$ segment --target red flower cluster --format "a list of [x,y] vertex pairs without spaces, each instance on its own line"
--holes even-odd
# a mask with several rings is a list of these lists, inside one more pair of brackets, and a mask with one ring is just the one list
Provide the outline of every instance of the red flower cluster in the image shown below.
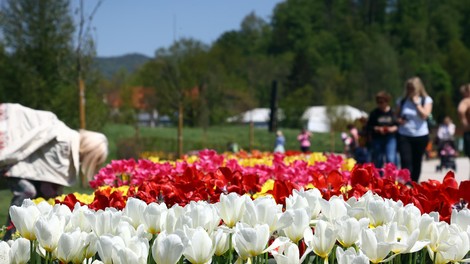
[[[273,166],[269,168],[265,166],[257,165],[250,168],[243,168],[232,160],[228,160],[223,168],[224,158],[213,151],[208,150],[200,154],[198,162],[192,164],[181,162],[171,166],[169,163],[159,164],[144,160],[114,161],[100,172],[104,175],[111,175],[97,178],[104,182],[118,179],[122,183],[129,184],[130,188],[126,195],[119,191],[110,188],[98,189],[94,194],[94,201],[87,206],[93,209],[103,209],[107,207],[114,207],[120,210],[124,207],[128,197],[136,197],[148,203],[153,202],[163,202],[169,206],[176,204],[183,206],[192,201],[203,201],[218,202],[221,193],[254,194],[260,192],[262,185],[269,179],[274,180],[274,186],[267,193],[272,195],[279,204],[284,204],[286,199],[294,189],[300,189],[312,185],[320,191],[326,200],[335,195],[341,195],[346,199],[353,197],[362,197],[368,190],[383,197],[407,204],[411,203],[418,207],[422,213],[439,212],[442,221],[449,221],[452,209],[466,207],[470,199],[470,181],[464,181],[460,185],[456,182],[453,172],[448,172],[442,183],[433,179],[420,184],[411,182],[411,186],[405,184],[409,178],[409,170],[399,170],[392,164],[386,164],[384,168],[378,170],[372,163],[361,165],[357,165],[350,171],[343,171],[339,169],[344,160],[339,156],[329,155],[326,162],[316,162],[314,166],[308,165],[307,161],[297,160],[290,164],[284,164],[282,155],[275,154],[273,158]],[[70,194],[61,202],[73,207],[77,200],[74,194]],[[117,172],[121,177],[115,177]]]

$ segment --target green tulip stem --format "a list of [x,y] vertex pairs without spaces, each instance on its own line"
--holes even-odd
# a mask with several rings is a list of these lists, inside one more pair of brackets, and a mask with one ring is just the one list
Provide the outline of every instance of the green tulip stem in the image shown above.
[[232,257],[233,252],[232,241],[232,233],[230,233],[229,236],[229,247],[228,262],[229,263],[231,264],[232,263],[232,259],[233,255]]
[[34,241],[32,240],[30,240],[30,259],[31,263],[36,263],[35,260],[35,252]]
[[[149,252],[147,260],[147,264],[155,264],[154,258],[153,257],[152,252],[150,249]],[[158,235],[152,235],[152,237],[150,241],[149,242],[150,248],[152,247],[153,243],[154,243],[157,236]]]

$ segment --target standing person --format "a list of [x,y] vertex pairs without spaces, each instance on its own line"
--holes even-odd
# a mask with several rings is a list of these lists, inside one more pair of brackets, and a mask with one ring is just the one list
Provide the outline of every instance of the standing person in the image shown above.
[[299,141],[300,146],[300,150],[304,153],[305,153],[309,152],[311,144],[310,142],[311,134],[308,130],[304,129],[302,129],[301,133],[297,136],[297,140]]
[[462,93],[462,98],[458,106],[458,113],[460,122],[462,125],[464,133],[463,132],[464,148],[464,152],[467,157],[470,157],[470,83],[461,86],[460,89],[461,95]]
[[384,91],[380,91],[375,95],[376,108],[370,112],[368,122],[366,126],[371,138],[371,151],[372,161],[377,168],[382,168],[385,162],[397,165],[397,143],[396,134],[398,127],[396,116],[390,105],[391,95]]
[[285,153],[285,146],[284,148],[285,142],[285,138],[281,130],[278,130],[276,133],[276,138],[274,152]]
[[[108,152],[108,143],[106,137],[100,133],[84,130],[76,131],[69,128],[51,112],[36,110],[18,104],[0,103],[0,177],[6,177],[7,183],[13,194],[11,205],[21,206],[24,200],[42,197],[46,199],[55,197],[61,194],[64,186],[73,186],[77,180],[80,170],[87,180],[91,180],[94,175],[98,170],[101,163],[105,162]],[[8,241],[15,230],[10,229],[5,235],[3,239]],[[11,224],[9,217],[7,225]]]
[[349,146],[346,148],[349,150],[349,154],[346,155],[353,158],[354,158],[358,164],[362,164],[368,162],[368,157],[367,148],[365,144],[361,144],[361,131],[357,128],[355,124],[348,124],[347,127],[349,136],[347,137],[351,140],[349,140]]
[[401,168],[409,170],[413,181],[418,182],[420,176],[423,156],[429,140],[429,130],[427,120],[432,111],[433,102],[432,98],[428,95],[422,82],[419,77],[412,77],[405,82],[405,93],[403,97],[397,101],[397,121],[399,125],[398,130],[398,147],[401,163]]

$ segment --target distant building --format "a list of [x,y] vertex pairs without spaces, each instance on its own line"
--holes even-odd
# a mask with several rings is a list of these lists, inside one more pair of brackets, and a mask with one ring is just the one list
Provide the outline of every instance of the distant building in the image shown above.
[[[226,121],[230,123],[249,123],[253,122],[256,127],[268,127],[270,119],[270,108],[255,108],[248,111],[238,114],[238,115],[227,118]],[[279,108],[278,115],[278,120],[283,120],[284,116],[283,111]]]
[[354,107],[347,105],[337,105],[329,107],[331,111],[329,114],[327,106],[316,106],[308,107],[302,115],[301,120],[305,123],[305,127],[310,131],[315,132],[325,133],[331,131],[331,119],[342,119],[349,122],[353,122],[358,119],[369,116],[367,113]]

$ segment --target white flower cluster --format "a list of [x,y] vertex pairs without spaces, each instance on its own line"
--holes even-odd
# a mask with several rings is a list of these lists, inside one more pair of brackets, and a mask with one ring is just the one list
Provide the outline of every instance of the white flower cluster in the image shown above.
[[[407,254],[413,259],[420,252],[435,263],[462,262],[470,249],[469,240],[470,211],[466,209],[452,212],[451,223],[440,222],[436,213],[422,215],[415,206],[382,198],[369,192],[359,199],[352,198],[346,201],[341,197],[333,197],[329,200],[323,199],[318,191],[314,189],[306,191],[296,191],[286,199],[285,210],[270,197],[251,198],[233,193],[221,196],[219,203],[193,202],[184,207],[176,205],[168,209],[165,204],[147,203],[131,197],[122,212],[111,208],[104,210],[94,211],[77,204],[73,211],[63,205],[50,205],[44,202],[37,205],[27,199],[21,207],[11,206],[10,214],[20,236],[14,240],[0,243],[0,263],[26,263],[35,256],[46,261],[58,260],[63,263],[154,263],[175,264],[183,259],[190,263],[242,263],[267,263],[267,252],[271,253],[277,263],[309,263],[313,257],[326,263],[333,258],[334,263],[381,263]],[[299,243],[305,243],[305,252],[300,255]]]

